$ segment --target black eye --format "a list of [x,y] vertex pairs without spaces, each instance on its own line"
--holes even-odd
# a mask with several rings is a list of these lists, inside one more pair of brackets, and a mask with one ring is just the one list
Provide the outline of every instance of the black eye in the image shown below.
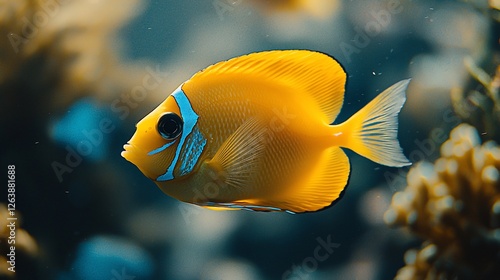
[[157,125],[157,129],[160,135],[166,140],[170,140],[174,139],[180,135],[182,131],[183,123],[182,119],[176,114],[171,112],[170,112],[163,114],[160,118]]

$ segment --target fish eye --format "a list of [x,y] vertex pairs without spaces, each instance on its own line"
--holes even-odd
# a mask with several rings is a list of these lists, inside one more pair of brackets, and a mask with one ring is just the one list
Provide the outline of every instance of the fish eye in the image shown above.
[[182,120],[177,114],[170,112],[164,114],[159,118],[157,126],[157,130],[162,137],[166,140],[171,140],[176,138],[182,133],[183,122]]

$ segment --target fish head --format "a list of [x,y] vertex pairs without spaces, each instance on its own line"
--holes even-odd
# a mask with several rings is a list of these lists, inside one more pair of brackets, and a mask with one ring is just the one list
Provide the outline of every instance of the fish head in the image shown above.
[[155,109],[136,124],[136,130],[131,139],[124,146],[124,150],[121,154],[126,160],[137,166],[142,173],[150,179],[155,180],[160,176],[165,173],[165,171],[172,163],[178,143],[178,138],[182,131],[183,122],[180,116],[180,111],[173,97],[171,95]]
[[182,90],[180,86],[162,103],[136,125],[136,132],[124,147],[124,150],[121,155],[126,159],[138,167],[143,174],[152,180],[159,182],[166,181],[172,181],[191,174],[199,160],[207,142],[204,136],[202,135],[197,126],[198,116],[194,110],[188,98]]

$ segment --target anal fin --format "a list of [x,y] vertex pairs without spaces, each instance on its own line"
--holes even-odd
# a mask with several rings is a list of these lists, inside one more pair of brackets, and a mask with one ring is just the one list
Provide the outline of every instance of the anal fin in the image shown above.
[[232,210],[244,210],[256,212],[287,212],[291,214],[295,214],[294,212],[281,209],[276,207],[260,205],[256,205],[248,203],[244,201],[236,201],[234,202],[222,203],[206,202],[202,204],[198,204],[198,205],[208,209],[217,211]]
[[320,210],[329,206],[338,198],[346,186],[349,177],[350,169],[349,161],[345,153],[338,147],[330,147],[323,152],[312,171],[308,176],[294,186],[288,191],[275,197],[269,199],[263,199],[257,203],[261,205],[266,205],[282,209],[284,211],[297,213],[304,212],[311,212]]

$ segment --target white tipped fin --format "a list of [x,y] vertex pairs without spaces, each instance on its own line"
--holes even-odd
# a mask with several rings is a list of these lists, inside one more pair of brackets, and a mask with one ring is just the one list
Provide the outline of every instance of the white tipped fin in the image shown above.
[[403,153],[397,138],[398,124],[398,114],[406,100],[405,90],[406,90],[411,79],[406,79],[395,84],[385,90],[363,108],[341,125],[347,131],[348,137],[345,147],[351,149],[357,153],[375,162],[388,166],[399,167],[411,165],[411,162],[407,159]]

